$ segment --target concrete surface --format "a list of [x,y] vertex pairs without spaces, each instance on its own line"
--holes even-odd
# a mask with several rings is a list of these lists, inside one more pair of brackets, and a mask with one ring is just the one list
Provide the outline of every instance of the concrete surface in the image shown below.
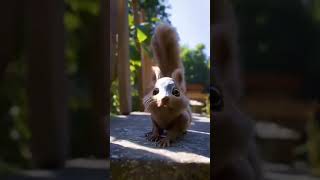
[[193,121],[186,135],[171,146],[166,148],[162,148],[156,147],[155,143],[147,141],[144,134],[152,130],[152,124],[148,113],[135,112],[128,116],[118,116],[111,119],[110,126],[110,135],[111,171],[112,179],[169,179],[190,179],[191,177],[194,179],[210,179],[210,118],[194,114],[193,115]]

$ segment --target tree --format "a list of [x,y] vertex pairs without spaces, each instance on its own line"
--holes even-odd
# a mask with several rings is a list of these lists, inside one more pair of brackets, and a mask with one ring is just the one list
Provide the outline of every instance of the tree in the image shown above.
[[200,44],[195,47],[195,49],[191,49],[184,45],[181,49],[181,58],[182,58],[185,69],[185,74],[187,83],[191,84],[194,83],[198,83],[208,87],[209,83],[209,60],[206,55],[204,51],[205,47],[203,44]]

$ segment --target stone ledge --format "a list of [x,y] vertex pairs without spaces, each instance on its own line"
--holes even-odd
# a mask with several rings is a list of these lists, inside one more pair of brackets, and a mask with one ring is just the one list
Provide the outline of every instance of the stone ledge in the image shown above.
[[210,180],[210,171],[209,164],[205,163],[179,163],[164,161],[160,163],[156,161],[147,161],[125,160],[113,160],[111,163],[111,179],[116,180],[136,179],[143,180],[160,180],[167,179],[173,180],[177,179],[186,180],[193,179]]
[[162,148],[156,147],[154,143],[146,140],[144,134],[152,130],[152,124],[148,113],[135,112],[128,116],[118,116],[111,118],[110,127],[111,172],[113,179],[123,179],[136,177],[139,179],[161,179],[165,178],[176,179],[187,179],[191,177],[205,179],[210,179],[210,122],[209,118],[194,114],[192,123],[190,128],[185,136],[170,146],[172,147]]

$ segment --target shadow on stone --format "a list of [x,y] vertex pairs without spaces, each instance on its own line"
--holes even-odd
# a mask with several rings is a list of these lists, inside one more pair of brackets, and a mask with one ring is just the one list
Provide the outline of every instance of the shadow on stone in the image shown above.
[[113,179],[119,179],[137,177],[144,179],[159,179],[163,178],[178,179],[185,179],[191,177],[205,179],[209,179],[210,165],[210,119],[199,115],[194,115],[192,124],[187,133],[180,139],[167,148],[162,148],[156,147],[155,143],[147,141],[144,134],[152,130],[152,126],[149,114],[136,112],[128,116],[120,116],[112,118],[110,124],[110,138],[111,172]]
[[137,150],[144,150],[150,154],[154,154],[154,156],[150,155],[150,158],[154,159],[162,159],[166,157],[173,159],[166,155],[166,153],[183,153],[197,155],[210,159],[210,123],[209,118],[194,115],[193,121],[187,133],[180,139],[174,143],[173,143],[171,147],[163,148],[156,147],[155,143],[147,141],[145,137],[145,133],[151,131],[152,127],[150,117],[145,113],[138,113],[140,114],[133,113],[135,114],[126,117],[120,116],[111,120],[110,139],[111,157],[140,159],[140,157],[146,158],[145,156],[145,152],[141,152]]

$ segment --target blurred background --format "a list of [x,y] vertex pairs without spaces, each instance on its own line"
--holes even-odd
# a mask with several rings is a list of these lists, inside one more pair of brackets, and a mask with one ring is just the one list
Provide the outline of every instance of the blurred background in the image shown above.
[[35,1],[31,2],[14,0],[4,3],[0,8],[1,23],[0,38],[1,43],[0,58],[0,175],[1,180],[8,174],[20,174],[21,170],[38,168],[59,169],[63,167],[69,168],[67,172],[62,171],[49,173],[33,172],[22,176],[45,178],[60,178],[60,176],[68,176],[72,179],[72,173],[78,175],[80,179],[91,173],[92,177],[107,177],[107,167],[106,158],[108,153],[107,138],[108,93],[107,82],[109,69],[108,64],[108,19],[108,5],[106,1],[90,0],[81,0]]
[[241,98],[241,106],[255,122],[257,130],[257,141],[261,156],[263,160],[267,179],[320,179],[320,123],[319,119],[320,65],[319,56],[320,28],[320,1],[314,0],[285,0],[281,1],[271,0],[233,0],[230,7],[218,7],[224,14],[224,21],[231,25],[229,31],[237,36],[229,36],[237,45],[237,52],[232,51],[236,56],[238,63],[232,65],[239,69],[242,82],[239,89],[243,91]]

